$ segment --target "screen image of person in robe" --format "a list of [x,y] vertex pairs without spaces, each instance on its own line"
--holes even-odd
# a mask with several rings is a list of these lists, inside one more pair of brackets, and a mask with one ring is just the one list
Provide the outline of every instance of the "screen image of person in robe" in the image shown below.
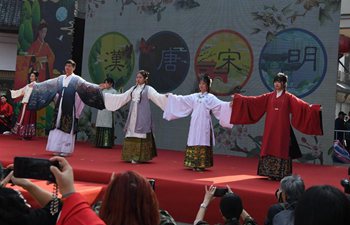
[[167,103],[164,111],[163,118],[169,121],[174,119],[183,118],[191,115],[191,118],[189,131],[185,153],[184,164],[185,167],[191,168],[195,171],[202,171],[213,166],[213,148],[215,141],[214,133],[211,116],[212,114],[219,120],[221,125],[225,127],[232,127],[232,125],[228,125],[230,120],[230,102],[225,102],[220,100],[214,95],[210,93],[211,80],[208,75],[202,75],[199,80],[199,92],[188,95],[177,95],[169,94]]
[[7,97],[4,95],[3,94],[0,98],[0,134],[11,134],[10,129],[11,131],[11,124],[13,112],[13,108],[12,105],[7,102]]
[[231,124],[253,124],[259,121],[266,112],[265,124],[257,174],[261,176],[266,176],[271,180],[279,180],[284,177],[292,174],[292,159],[301,157],[301,153],[291,125],[302,133],[310,135],[323,135],[321,109],[321,105],[311,105],[298,98],[292,94],[286,91],[287,83],[287,76],[282,73],[278,73],[274,78],[274,91],[258,96],[243,96],[239,94],[233,94],[232,105]]
[[19,115],[18,116],[17,121],[15,125],[12,129],[12,132],[20,137],[25,140],[30,140],[36,133],[36,111],[34,110],[29,110],[27,106],[34,85],[37,81],[39,74],[38,72],[34,70],[28,74],[28,81],[29,83],[24,87],[18,90],[10,90],[11,94],[11,97],[14,99],[19,97],[23,97],[21,103],[22,103]]
[[27,51],[27,56],[31,57],[29,64],[29,67],[39,72],[39,77],[38,79],[43,81],[49,79],[54,76],[53,75],[53,69],[55,60],[55,56],[49,45],[45,40],[48,30],[48,25],[43,19],[38,26],[36,39],[31,45]]
[[51,129],[49,133],[46,150],[53,153],[55,155],[68,156],[72,154],[74,150],[75,140],[75,136],[77,132],[78,119],[84,107],[84,103],[89,106],[99,109],[104,109],[103,95],[99,86],[88,82],[74,73],[74,71],[76,64],[72,59],[65,62],[65,74],[59,76],[59,77],[47,80],[33,85],[33,90],[28,103],[29,110],[37,110],[42,108],[54,101],[55,105]]
[[[98,110],[96,120],[96,133],[95,146],[99,148],[111,148],[114,144],[115,137],[114,134],[114,112],[104,109],[102,110]],[[102,91],[103,94],[107,93],[112,94],[116,94],[118,93],[114,88],[113,89],[114,83],[113,79],[109,77],[110,78],[106,78],[104,83],[105,87]]]
[[150,104],[150,100],[163,110],[164,110],[167,100],[167,96],[163,94],[159,94],[154,88],[148,85],[149,74],[150,73],[144,70],[137,71],[136,80],[136,85],[132,87],[127,91],[121,94],[110,94],[108,93],[104,94],[105,105],[107,110],[113,111],[117,110],[127,103],[130,102],[129,112],[125,126],[125,137],[122,150],[122,160],[133,163],[145,162],[151,160],[158,155],[157,154],[154,138],[152,131],[152,120]]

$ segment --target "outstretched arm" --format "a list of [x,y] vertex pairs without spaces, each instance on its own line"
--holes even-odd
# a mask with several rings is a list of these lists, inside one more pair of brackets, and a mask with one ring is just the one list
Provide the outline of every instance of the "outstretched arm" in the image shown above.
[[87,105],[101,110],[105,108],[103,95],[101,89],[98,85],[88,82],[81,78],[79,78],[79,79],[76,90],[81,100]]
[[172,120],[185,117],[191,114],[193,109],[193,102],[195,98],[193,94],[184,96],[178,95],[174,95],[170,94],[168,97],[166,106],[164,110],[163,118],[169,121]]
[[148,93],[148,98],[159,107],[164,111],[165,108],[167,103],[167,96],[165,94],[161,94],[156,91],[153,87],[149,86]]
[[291,114],[292,114],[291,123],[295,128],[302,132],[306,134],[313,135],[323,135],[322,118],[321,109],[321,105],[311,105],[295,96],[290,94]]
[[131,100],[131,93],[134,87],[132,87],[127,91],[123,93],[119,94],[104,93],[104,101],[106,109],[110,111],[115,111],[119,109],[126,104]]
[[38,110],[47,106],[54,99],[56,95],[59,90],[59,81],[60,77],[50,79],[43,82],[33,84],[33,90],[30,96],[28,103],[28,108],[31,110]]
[[241,94],[235,94],[233,99],[232,106],[231,123],[234,124],[251,124],[255,123],[259,121],[266,111],[269,96],[274,93],[269,93],[258,96],[248,96],[250,97],[239,95]]

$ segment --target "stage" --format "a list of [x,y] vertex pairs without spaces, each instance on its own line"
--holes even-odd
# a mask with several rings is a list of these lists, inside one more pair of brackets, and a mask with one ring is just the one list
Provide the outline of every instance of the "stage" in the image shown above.
[[[188,223],[193,223],[200,204],[204,196],[204,185],[209,185],[213,183],[217,186],[224,186],[228,184],[232,190],[241,196],[243,200],[244,208],[256,219],[258,223],[262,225],[269,206],[276,202],[274,194],[280,183],[276,181],[269,181],[265,178],[256,176],[257,158],[244,158],[232,156],[220,155],[214,155],[214,166],[203,172],[195,172],[183,167],[183,152],[158,149],[158,157],[149,163],[137,164],[127,163],[121,160],[121,146],[116,146],[112,149],[102,149],[96,148],[89,143],[77,142],[73,156],[67,158],[74,170],[75,180],[80,182],[104,186],[108,184],[112,172],[119,172],[129,170],[134,170],[145,176],[156,180],[155,190],[160,203],[160,207],[169,211],[176,221]],[[14,156],[23,156],[45,158],[50,158],[51,154],[45,152],[46,138],[38,138],[28,141],[21,140],[17,137],[0,135],[0,161],[5,165],[12,163]],[[330,184],[341,189],[340,180],[347,177],[347,167],[335,166],[323,166],[307,164],[293,163],[293,172],[302,176],[307,187],[314,185]],[[219,199],[215,199],[208,208],[205,219],[211,224],[222,222],[218,206]]]

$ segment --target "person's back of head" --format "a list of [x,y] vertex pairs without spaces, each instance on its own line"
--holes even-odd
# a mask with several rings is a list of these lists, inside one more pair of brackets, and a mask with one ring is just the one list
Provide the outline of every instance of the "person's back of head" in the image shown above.
[[131,171],[128,171],[123,173],[117,174],[108,186],[101,208],[100,217],[108,225],[158,225],[160,220],[159,217],[159,208],[156,196],[148,180],[135,172]]
[[332,224],[341,225],[350,225],[350,203],[345,194],[338,189],[334,187],[327,185],[322,186],[314,186],[308,189],[299,200],[298,204],[295,211],[295,220],[294,225],[334,225]]
[[292,176],[287,176],[283,178],[280,182],[280,187],[283,194],[284,192],[285,196],[285,200],[290,204],[297,202],[298,200],[302,195],[305,191],[305,186],[303,181],[299,175],[290,175]]
[[238,224],[239,219],[241,214],[243,210],[243,206],[241,198],[237,195],[233,193],[227,193],[221,198],[220,203],[220,209],[221,213],[226,220],[226,223],[224,224],[230,224],[235,225],[233,224]]
[[24,199],[20,196],[18,192],[10,188],[6,188],[4,187],[0,188],[0,224],[17,225],[29,224],[30,222],[31,221],[26,221],[25,215],[29,213],[30,209],[26,204]]

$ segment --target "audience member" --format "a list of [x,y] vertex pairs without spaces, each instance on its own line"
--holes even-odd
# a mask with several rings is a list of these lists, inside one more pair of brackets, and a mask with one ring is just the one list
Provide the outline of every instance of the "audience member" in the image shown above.
[[324,185],[322,186],[314,186],[310,188],[304,193],[300,199],[298,204],[295,210],[295,220],[294,225],[350,225],[350,203],[346,196],[343,192],[336,188],[328,185]]
[[[243,225],[254,225],[256,224],[253,218],[249,216],[249,214],[244,210],[241,198],[237,195],[233,193],[231,189],[227,185],[228,193],[221,197],[220,204],[220,210],[223,217],[225,221],[224,224],[227,225],[239,225],[239,219],[241,218],[243,222]],[[205,213],[208,206],[213,199],[215,199],[214,194],[216,189],[213,185],[209,187],[205,186],[205,194],[203,202],[200,206],[199,210],[198,210],[196,218],[193,224],[196,225],[209,225],[204,220]]]
[[299,175],[292,175],[283,178],[280,182],[280,186],[276,193],[276,197],[279,203],[273,205],[269,208],[266,220],[265,221],[265,225],[272,225],[270,224],[279,225],[288,225],[286,224],[292,225],[294,221],[294,211],[297,204],[298,200],[305,191],[305,186],[303,181]]
[[101,206],[100,216],[103,221],[108,225],[160,225],[160,219],[158,201],[154,191],[153,190],[147,179],[135,172],[131,171],[126,171],[126,172],[115,175],[109,184]]
[[341,130],[346,130],[344,118],[346,114],[342,111],[341,110],[338,114],[338,116],[335,121],[335,123],[334,130],[335,128],[334,139],[337,140],[339,140],[344,146],[344,132],[338,131]]
[[[40,225],[55,225],[59,213],[52,214],[50,209],[52,200],[51,194],[45,190],[34,184],[26,179],[20,179],[13,177],[13,172],[11,172],[1,181],[0,196],[0,224],[5,225],[29,225],[33,224]],[[6,188],[5,186],[10,179],[12,180],[13,184],[20,186],[29,192],[32,196],[42,207],[38,209],[34,209],[30,207],[19,191],[11,188]],[[61,205],[59,202],[58,209],[60,210]]]
[[56,168],[58,167],[51,166],[51,171],[54,175],[59,189],[62,196],[63,206],[58,220],[56,225],[106,225],[92,210],[89,205],[81,194],[75,192],[74,183],[73,169],[65,158],[59,157],[57,156],[50,159],[52,161],[59,161],[60,169]]
[[0,101],[0,134],[9,134],[11,129],[12,119],[13,112],[13,108],[7,101],[7,99],[5,95],[2,95]]

